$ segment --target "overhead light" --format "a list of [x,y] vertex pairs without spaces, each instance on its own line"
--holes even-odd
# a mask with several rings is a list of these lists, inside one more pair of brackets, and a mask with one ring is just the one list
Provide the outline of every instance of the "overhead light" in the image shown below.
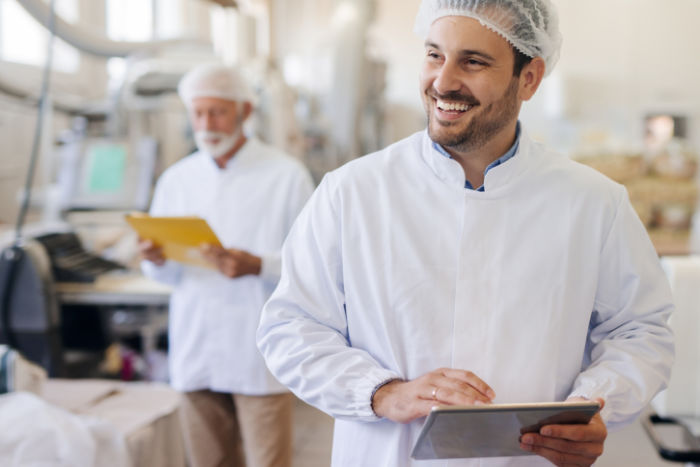
[[331,23],[336,27],[351,23],[357,20],[359,16],[359,12],[357,6],[354,2],[348,1],[347,0],[340,3],[336,8],[333,14],[331,19]]

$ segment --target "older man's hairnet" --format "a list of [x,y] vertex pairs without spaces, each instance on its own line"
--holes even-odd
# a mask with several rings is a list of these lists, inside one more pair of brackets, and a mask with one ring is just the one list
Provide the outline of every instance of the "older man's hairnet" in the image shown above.
[[218,64],[204,64],[196,67],[187,73],[181,80],[178,86],[178,93],[187,107],[191,106],[193,99],[201,97],[213,97],[231,101],[255,103],[255,96],[250,86],[243,76],[233,68]]
[[558,60],[562,40],[559,29],[557,12],[550,0],[423,0],[416,18],[415,32],[422,37],[426,37],[433,22],[445,16],[463,16],[476,19],[484,26],[501,35],[515,48],[529,57],[541,57],[545,61],[547,74],[551,71]]

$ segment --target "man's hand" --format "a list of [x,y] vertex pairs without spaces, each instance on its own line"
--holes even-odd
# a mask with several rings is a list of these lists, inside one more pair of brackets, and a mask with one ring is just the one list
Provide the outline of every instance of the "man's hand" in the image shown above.
[[230,278],[235,278],[250,274],[255,275],[260,275],[262,264],[262,259],[243,250],[231,249],[225,249],[219,246],[209,244],[202,246],[201,250],[204,257],[215,266],[221,273]]
[[139,238],[138,247],[141,257],[146,260],[152,262],[157,265],[160,266],[164,264],[166,260],[161,247],[155,244],[152,240]]
[[[529,433],[522,436],[520,447],[525,450],[536,454],[545,458],[557,466],[591,466],[603,452],[603,447],[607,434],[607,428],[598,412],[587,425],[549,425],[542,427],[538,433]],[[604,405],[603,399],[597,399],[601,405],[601,410]],[[584,400],[579,398],[572,398],[571,400]]]
[[487,384],[474,374],[468,371],[446,368],[440,368],[411,381],[393,381],[382,386],[376,391],[372,399],[372,406],[374,411],[378,416],[386,418],[396,422],[407,423],[419,417],[427,416],[433,407],[437,405],[469,405],[490,403],[495,396],[494,392]]

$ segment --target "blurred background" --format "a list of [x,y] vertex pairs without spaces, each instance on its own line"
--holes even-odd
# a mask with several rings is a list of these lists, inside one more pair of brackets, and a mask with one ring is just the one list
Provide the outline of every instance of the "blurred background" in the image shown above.
[[[199,62],[219,60],[242,67],[257,89],[260,106],[249,131],[303,159],[317,180],[329,169],[425,128],[417,82],[423,44],[411,31],[419,0],[56,0],[57,23],[47,120],[32,195],[32,219],[61,220],[73,209],[143,209],[148,205],[151,183],[165,167],[189,153],[193,145],[182,105],[174,91],[181,74]],[[653,1],[649,0],[557,0],[564,40],[560,62],[532,101],[523,106],[522,119],[532,136],[571,157],[582,159],[630,186],[633,200],[662,253],[684,253],[694,248],[689,236],[696,195],[694,189],[695,157],[700,140],[700,42],[691,39],[700,13],[700,3],[694,0]],[[12,224],[17,215],[34,132],[42,66],[46,60],[48,8],[43,0],[0,0],[0,198],[0,222]],[[109,162],[86,168],[92,162],[109,160],[110,155],[121,159],[123,170],[100,172]]]

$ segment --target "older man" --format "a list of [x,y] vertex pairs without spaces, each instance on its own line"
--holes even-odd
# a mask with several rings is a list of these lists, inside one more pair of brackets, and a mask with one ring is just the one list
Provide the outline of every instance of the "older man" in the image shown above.
[[289,466],[291,456],[291,414],[293,397],[268,371],[255,345],[255,335],[262,307],[278,281],[280,269],[280,247],[292,223],[313,189],[310,176],[300,164],[280,152],[244,134],[242,125],[252,112],[253,94],[241,76],[233,69],[218,65],[203,65],[184,76],[179,86],[179,93],[188,110],[198,150],[166,170],[157,184],[151,208],[153,216],[198,216],[207,220],[226,248],[210,246],[204,252],[212,264],[212,269],[192,267],[166,260],[159,246],[144,238],[139,244],[144,257],[143,270],[148,276],[175,285],[170,304],[169,353],[172,386],[184,393],[183,418],[187,449],[193,466]]
[[[298,219],[284,246],[282,280],[263,311],[257,342],[274,374],[300,397],[335,417],[333,466],[492,466],[591,465],[601,454],[608,426],[632,420],[668,380],[673,354],[672,337],[666,323],[672,308],[670,291],[649,238],[631,206],[624,188],[590,169],[558,155],[531,140],[517,120],[521,104],[533,96],[545,74],[555,65],[561,42],[554,8],[548,0],[423,0],[417,19],[417,30],[426,40],[420,83],[429,128],[328,174]],[[459,405],[495,402],[537,402],[598,398],[605,408],[586,425],[551,425],[521,437],[521,449],[534,456],[415,463],[409,456],[424,419],[434,405]]]

